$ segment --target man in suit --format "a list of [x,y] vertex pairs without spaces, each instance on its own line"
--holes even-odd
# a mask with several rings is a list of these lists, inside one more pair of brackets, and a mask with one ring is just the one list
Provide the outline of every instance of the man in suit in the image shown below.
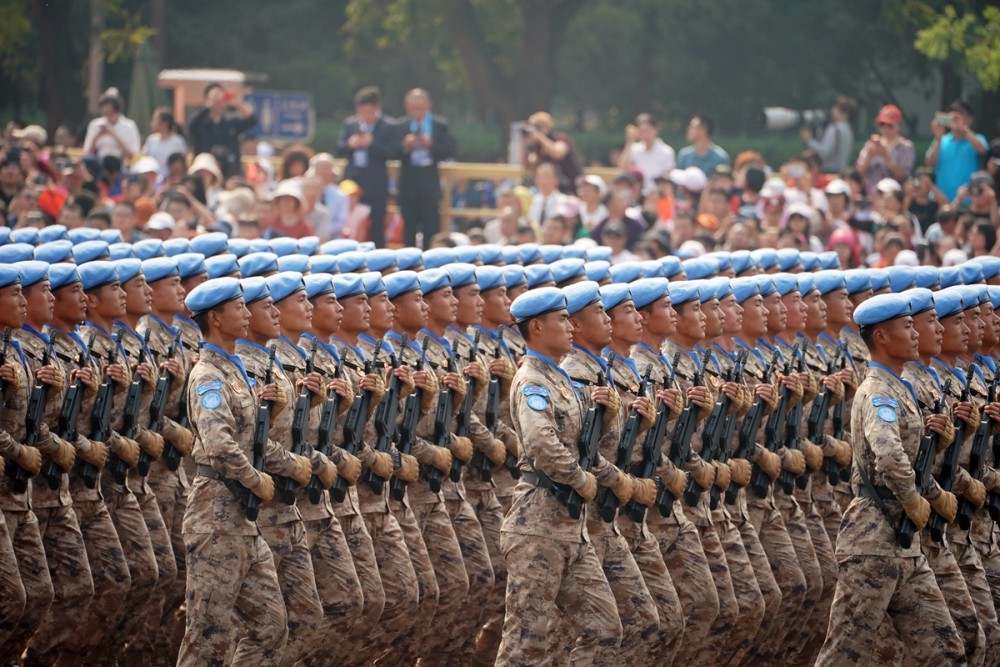
[[401,151],[401,163],[399,183],[399,201],[405,228],[405,242],[407,246],[416,246],[416,233],[423,232],[423,243],[426,248],[432,236],[440,231],[440,203],[441,191],[437,163],[453,156],[455,145],[445,120],[431,113],[432,101],[427,91],[417,88],[409,91],[404,98],[405,116],[398,124],[399,147]]
[[396,130],[393,122],[382,115],[380,90],[375,86],[360,89],[354,98],[355,114],[347,119],[337,146],[337,155],[347,158],[348,163],[344,173],[344,178],[357,182],[362,189],[361,202],[371,207],[370,239],[379,247],[385,246],[384,220],[388,188],[386,162],[397,150]]

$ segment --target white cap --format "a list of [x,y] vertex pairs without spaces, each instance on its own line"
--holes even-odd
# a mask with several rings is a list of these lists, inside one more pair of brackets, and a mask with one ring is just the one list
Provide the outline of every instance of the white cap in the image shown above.
[[223,180],[222,174],[217,161],[213,155],[209,153],[199,153],[194,159],[187,172],[189,175],[193,175],[200,171],[206,171],[214,176],[217,184],[221,184]]
[[683,187],[692,192],[700,192],[707,186],[707,178],[703,171],[697,167],[689,167],[685,169],[674,168],[669,173],[669,177],[672,182],[679,186]]
[[826,185],[825,192],[828,194],[836,194],[850,196],[851,194],[851,189],[849,184],[843,179],[833,179]]
[[688,240],[682,244],[675,254],[679,257],[686,258],[700,257],[705,254],[706,250],[703,244],[694,240]]
[[173,231],[176,226],[175,220],[173,216],[166,212],[161,211],[155,213],[150,217],[145,226],[145,229],[159,231],[166,230]]
[[905,249],[898,252],[894,262],[894,266],[903,266],[914,267],[919,266],[919,259],[917,255],[913,250]]
[[583,177],[582,182],[591,185],[597,189],[602,197],[607,193],[607,186],[605,180],[598,175],[590,174]]
[[876,185],[876,190],[885,193],[898,192],[902,190],[902,187],[898,181],[892,178],[887,177],[880,180]]
[[159,173],[159,164],[156,159],[150,156],[144,156],[135,162],[130,171],[134,174]]
[[967,261],[968,258],[966,254],[962,249],[954,248],[945,253],[942,259],[942,266],[946,267],[959,265]]
[[283,196],[289,196],[295,198],[300,204],[304,206],[305,202],[301,186],[301,180],[298,178],[291,178],[280,181],[270,197],[272,201],[277,198]]

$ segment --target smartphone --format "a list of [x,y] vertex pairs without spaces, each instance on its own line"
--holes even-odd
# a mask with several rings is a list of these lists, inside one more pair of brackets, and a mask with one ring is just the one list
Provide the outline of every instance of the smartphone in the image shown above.
[[223,101],[227,103],[231,103],[235,98],[235,94],[231,91],[225,91],[223,95]]
[[941,126],[950,128],[952,125],[952,119],[950,113],[946,112],[935,112],[934,122]]

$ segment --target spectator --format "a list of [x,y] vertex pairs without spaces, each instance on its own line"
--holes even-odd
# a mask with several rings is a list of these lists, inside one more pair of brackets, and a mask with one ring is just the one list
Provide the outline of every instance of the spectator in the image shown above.
[[[366,218],[370,221],[368,234],[377,247],[385,246],[385,212],[388,193],[388,177],[385,161],[396,153],[396,129],[390,121],[383,117],[381,106],[381,93],[377,87],[371,86],[360,89],[354,99],[355,115],[346,119],[337,147],[337,154],[348,159],[344,177],[354,182],[359,201],[369,209]],[[357,224],[356,215],[351,215],[348,224]],[[349,197],[352,193],[347,192],[342,183],[341,187]],[[354,213],[355,204],[350,213]]]
[[535,224],[540,228],[546,219],[558,215],[567,197],[559,191],[559,180],[557,168],[553,163],[547,163],[540,164],[535,174],[535,183],[537,190],[532,199],[527,216],[529,222]]
[[618,221],[614,221],[603,225],[601,244],[608,246],[611,250],[611,264],[618,264],[624,262],[639,260],[638,256],[629,251],[625,228],[622,223]]
[[312,150],[307,147],[299,146],[292,146],[283,153],[281,170],[279,181],[302,177],[310,167],[310,160],[313,154]]
[[814,231],[822,241],[828,241],[835,230],[849,226],[851,189],[848,183],[841,179],[833,179],[826,186],[824,190],[827,201],[827,209],[820,224]]
[[279,183],[271,197],[278,214],[276,222],[264,233],[265,238],[286,237],[301,238],[313,235],[314,231],[312,223],[304,217],[305,213],[305,201],[299,179],[289,179]]
[[349,206],[348,221],[344,231],[344,237],[361,241],[370,240],[371,215],[371,208],[362,202],[364,192],[356,182],[348,179],[341,182],[340,186],[349,199]]
[[10,205],[12,200],[25,184],[25,175],[21,168],[19,150],[10,150],[0,165],[0,202],[5,210],[9,210]]
[[678,168],[683,169],[690,167],[698,167],[707,177],[718,165],[730,165],[730,157],[726,151],[711,141],[714,125],[712,120],[707,116],[694,116],[689,123],[687,130],[687,139],[690,144],[681,150],[678,155],[677,164]]
[[84,217],[82,208],[77,202],[69,201],[64,204],[61,210],[58,219],[58,223],[63,225],[68,229],[74,229],[84,226]]
[[995,248],[997,241],[997,232],[995,227],[988,222],[977,222],[973,228],[970,238],[970,256],[975,257],[990,255]]
[[134,243],[147,237],[137,229],[136,212],[135,205],[129,201],[122,201],[115,204],[111,213],[111,226],[121,232],[122,240],[127,243]]
[[951,207],[958,208],[960,203],[968,199],[968,212],[976,219],[975,223],[984,222],[995,225],[1000,224],[996,194],[993,188],[993,180],[989,173],[981,170],[972,174],[968,185],[962,185]]
[[933,170],[926,167],[921,167],[916,170],[915,175],[908,186],[909,202],[907,209],[917,220],[922,230],[928,230],[934,222],[940,206],[948,204],[948,200],[935,183]]
[[[212,209],[218,204],[218,196],[221,189],[223,178],[218,162],[212,154],[203,153],[196,156],[188,170],[188,174],[197,178],[201,187],[195,191],[196,197],[201,203]],[[191,182],[185,179],[185,183]]]
[[[197,213],[193,205],[191,197],[184,188],[178,188],[164,196],[161,210],[169,214],[175,222],[176,236],[187,236],[196,230],[198,219]],[[145,229],[149,231],[149,223]]]
[[340,175],[335,165],[333,156],[328,153],[319,153],[310,160],[311,169],[323,184],[322,202],[330,212],[330,223],[326,239],[341,238],[346,224],[350,204],[348,196],[337,186]]
[[659,124],[651,114],[645,113],[637,115],[635,123],[627,126],[625,132],[625,144],[617,162],[619,169],[626,170],[634,166],[643,175],[642,194],[647,196],[655,187],[655,180],[671,171],[676,165],[675,151],[659,137]]
[[98,181],[98,185],[100,194],[103,199],[113,202],[120,201],[124,196],[124,180],[122,172],[122,163],[120,158],[109,154],[101,159],[100,177]]
[[560,191],[569,194],[574,194],[578,177],[582,175],[583,169],[573,143],[569,136],[565,133],[554,131],[554,121],[549,113],[541,111],[531,115],[528,120],[528,124],[523,130],[524,134],[523,165],[528,176],[535,177],[538,166],[548,163],[555,165]]
[[856,162],[857,168],[864,180],[866,194],[874,194],[878,182],[886,178],[892,178],[901,183],[907,179],[913,169],[914,161],[914,148],[912,142],[900,134],[900,128],[903,118],[902,112],[898,106],[890,104],[882,107],[876,117],[875,121],[879,129],[879,134],[872,134],[862,149]]
[[331,217],[329,209],[322,203],[321,196],[323,192],[323,184],[320,177],[308,174],[300,179],[304,202],[304,214],[314,227],[314,233],[323,240],[330,239]]
[[541,228],[541,243],[553,245],[566,245],[570,240],[570,230],[566,218],[561,215],[557,215],[545,220]]
[[163,187],[174,187],[179,186],[187,174],[187,159],[185,154],[179,153],[174,153],[167,158],[167,174],[163,182]]
[[129,160],[140,151],[141,140],[138,128],[134,121],[124,116],[122,111],[123,103],[117,89],[109,88],[99,99],[100,116],[89,123],[83,146],[84,155],[95,155],[101,159],[111,156],[119,159],[119,164]]
[[938,210],[936,217],[936,222],[928,228],[925,235],[928,242],[935,243],[939,243],[947,237],[953,237],[956,232],[958,213],[954,210],[946,207]]
[[408,246],[416,246],[418,233],[422,235],[423,244],[441,228],[440,200],[441,196],[438,163],[453,158],[455,144],[444,119],[433,114],[431,96],[424,90],[416,88],[409,91],[404,98],[405,117],[398,124],[399,149],[401,153],[399,184],[399,203],[404,225],[404,243]]
[[987,142],[983,135],[975,133],[971,127],[974,117],[972,108],[963,100],[956,100],[949,108],[950,127],[933,119],[931,126],[934,138],[926,154],[926,164],[935,170],[936,182],[938,186],[950,200],[954,199],[962,185],[967,184],[971,176],[979,167],[980,157],[987,152]]
[[156,160],[159,167],[158,172],[161,177],[166,177],[169,170],[168,161],[171,155],[178,153],[184,155],[188,152],[187,142],[181,127],[175,120],[170,110],[165,107],[159,107],[153,113],[150,123],[151,134],[147,138],[142,148],[142,153]]
[[84,226],[101,230],[111,229],[111,217],[108,211],[104,208],[92,210],[86,217]]
[[642,222],[627,215],[627,210],[629,202],[629,192],[619,189],[611,192],[608,197],[606,203],[608,210],[608,218],[593,229],[591,235],[598,244],[605,245],[612,245],[604,240],[604,231],[608,226],[613,224],[620,228],[625,236],[625,247],[632,248],[640,240],[646,229]]
[[810,170],[807,156],[801,155],[792,158],[780,169],[786,181],[786,187],[783,193],[786,201],[790,204],[798,202],[804,203],[818,210],[825,211],[828,207],[825,194],[817,185],[814,180],[814,173]]
[[165,241],[173,236],[176,228],[176,221],[170,214],[164,211],[161,211],[153,214],[147,222],[144,230],[148,237]]
[[589,231],[607,218],[607,208],[602,203],[607,191],[606,183],[600,176],[592,175],[586,175],[578,186],[578,195],[582,202],[579,213],[583,228]]
[[814,138],[811,129],[807,127],[800,128],[801,138],[808,148],[816,152],[819,158],[824,172],[838,174],[846,169],[850,162],[854,140],[851,122],[857,109],[857,103],[852,97],[840,96],[835,101],[830,112],[830,120],[819,139]]
[[22,129],[13,131],[14,137],[19,140],[21,166],[26,175],[26,180],[33,181],[41,179],[53,182],[58,181],[58,176],[48,162],[48,154],[45,147],[48,136],[44,128],[38,125],[30,125]]
[[228,176],[240,172],[240,153],[239,138],[241,134],[250,130],[257,124],[258,120],[251,105],[241,95],[238,99],[232,91],[225,91],[220,83],[209,83],[204,90],[205,106],[192,117],[188,124],[192,150],[196,154],[219,152],[222,158],[220,162],[223,173]]

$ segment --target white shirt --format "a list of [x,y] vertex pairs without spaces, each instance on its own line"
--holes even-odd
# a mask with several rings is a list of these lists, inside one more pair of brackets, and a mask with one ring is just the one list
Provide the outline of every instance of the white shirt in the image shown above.
[[587,210],[585,205],[580,207],[579,215],[582,224],[585,229],[591,230],[608,217],[608,212],[605,204],[599,204],[597,208],[592,212]]
[[547,219],[558,215],[561,211],[563,202],[565,202],[566,196],[556,190],[547,196],[539,192],[534,195],[528,211],[528,219],[539,227]]
[[643,175],[644,181],[642,192],[645,196],[655,188],[655,179],[667,173],[676,166],[675,150],[657,137],[652,146],[648,149],[645,143],[640,141],[632,144],[630,150],[630,160]]
[[175,134],[165,140],[161,138],[160,133],[152,133],[146,140],[142,148],[143,155],[155,158],[159,165],[159,175],[166,176],[168,172],[167,162],[170,155],[177,153],[185,154],[189,151],[185,140],[182,136]]
[[124,155],[121,145],[111,135],[106,133],[98,137],[98,131],[106,125],[121,141],[132,156],[140,152],[141,140],[139,131],[135,122],[121,115],[116,123],[111,124],[102,116],[94,119],[89,123],[83,147],[84,154],[96,153],[100,159],[110,154],[123,159]]

